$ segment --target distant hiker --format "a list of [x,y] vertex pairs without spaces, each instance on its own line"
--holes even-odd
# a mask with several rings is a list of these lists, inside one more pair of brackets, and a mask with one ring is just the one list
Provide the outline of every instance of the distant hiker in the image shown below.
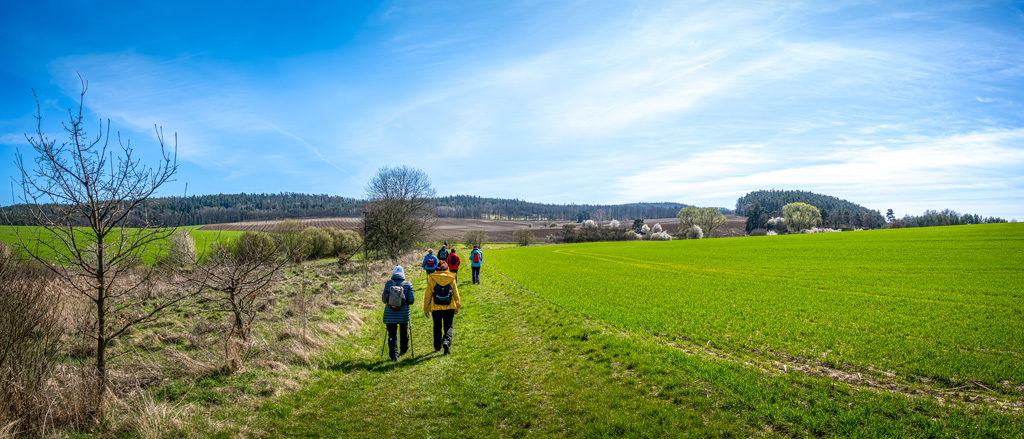
[[438,262],[439,262],[438,258],[434,256],[432,248],[428,248],[427,253],[422,262],[422,266],[428,275],[432,273],[436,270]]
[[437,254],[437,258],[441,261],[447,261],[448,256],[449,252],[447,248],[447,242],[445,241],[440,249]]
[[474,245],[473,252],[472,250],[471,254],[472,284],[479,284],[480,282],[479,278],[480,270],[482,264],[483,258],[482,251],[480,250],[478,245]]
[[[385,284],[382,296],[382,300],[386,305],[383,316],[383,321],[386,325],[388,337],[389,356],[394,362],[400,356],[406,353],[409,347],[409,332],[410,310],[409,305],[414,303],[414,291],[410,282],[406,281],[405,273],[401,265],[393,268],[393,275]],[[397,351],[396,331],[400,329],[401,351]]]
[[457,283],[454,275],[448,271],[448,266],[446,262],[440,261],[436,272],[427,276],[428,284],[426,292],[426,298],[423,302],[425,315],[433,317],[433,336],[435,352],[444,349],[444,355],[448,355],[453,339],[453,321],[461,306],[460,298],[457,288]]
[[452,248],[446,260],[450,272],[455,275],[457,280],[457,274],[460,264],[460,258],[456,254],[455,248]]

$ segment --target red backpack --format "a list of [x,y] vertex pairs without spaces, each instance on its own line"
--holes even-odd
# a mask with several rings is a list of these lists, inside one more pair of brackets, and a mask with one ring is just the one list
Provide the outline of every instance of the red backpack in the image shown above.
[[472,255],[472,262],[477,263],[481,262],[480,261],[480,253],[476,252],[473,252]]

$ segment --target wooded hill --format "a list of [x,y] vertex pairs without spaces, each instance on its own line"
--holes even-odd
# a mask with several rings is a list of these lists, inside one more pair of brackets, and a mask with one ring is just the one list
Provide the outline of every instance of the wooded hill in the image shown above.
[[[225,194],[154,198],[148,201],[137,210],[139,216],[148,218],[158,224],[182,226],[291,218],[357,217],[361,215],[363,200],[338,196],[301,194],[284,192],[276,194]],[[576,221],[591,219],[604,221],[614,219],[631,221],[635,218],[658,218],[675,217],[679,209],[687,205],[679,203],[635,203],[615,205],[581,204],[547,204],[530,202],[514,199],[488,198],[464,195],[439,197],[435,200],[438,217],[482,219]],[[34,225],[25,204],[0,207],[0,223],[12,225]],[[722,211],[732,213],[727,208]]]
[[840,228],[850,227],[863,228],[878,228],[885,224],[885,219],[880,212],[865,207],[833,196],[818,194],[806,191],[792,190],[759,190],[747,194],[737,200],[736,207],[736,214],[742,216],[749,216],[759,206],[763,208],[773,217],[783,217],[782,208],[787,204],[795,202],[803,202],[817,207],[822,213],[822,226]]

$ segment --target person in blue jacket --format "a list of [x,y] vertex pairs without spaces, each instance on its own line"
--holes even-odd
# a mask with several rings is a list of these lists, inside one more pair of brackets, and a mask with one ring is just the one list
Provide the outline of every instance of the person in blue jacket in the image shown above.
[[[383,321],[386,325],[388,337],[389,357],[394,361],[406,353],[409,347],[409,332],[410,310],[409,306],[415,302],[414,291],[411,283],[407,281],[404,271],[400,265],[393,268],[393,275],[384,285],[382,300],[386,305],[384,310]],[[400,302],[400,308],[394,309],[388,304],[392,292],[392,286],[401,286],[405,296]],[[398,348],[398,342],[396,334],[400,329],[400,352]]]
[[474,247],[470,255],[472,274],[472,284],[479,284],[480,269],[483,261],[482,251],[480,250],[478,245],[474,245]]
[[434,256],[432,248],[428,248],[427,251],[428,252],[425,256],[421,265],[428,275],[436,271],[439,260]]

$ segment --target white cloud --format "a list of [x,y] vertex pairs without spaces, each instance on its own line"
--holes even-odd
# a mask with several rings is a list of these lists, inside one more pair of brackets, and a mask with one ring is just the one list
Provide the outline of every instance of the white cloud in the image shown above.
[[[1024,129],[1011,129],[958,134],[941,137],[909,136],[890,143],[857,142],[861,147],[827,150],[817,155],[810,155],[797,162],[772,160],[772,148],[739,154],[728,147],[697,155],[685,160],[640,172],[619,179],[617,186],[623,192],[642,185],[656,199],[703,201],[713,205],[730,206],[734,199],[752,190],[773,188],[808,190],[837,196],[848,194],[851,201],[865,203],[867,198],[884,201],[877,209],[906,199],[948,200],[969,199],[968,191],[1011,197],[1024,191],[1024,177],[1019,173],[1024,167]],[[943,205],[932,205],[928,208],[956,207]]]
[[24,133],[7,133],[3,134],[0,134],[0,144],[20,146],[23,145],[27,146],[28,144]]

